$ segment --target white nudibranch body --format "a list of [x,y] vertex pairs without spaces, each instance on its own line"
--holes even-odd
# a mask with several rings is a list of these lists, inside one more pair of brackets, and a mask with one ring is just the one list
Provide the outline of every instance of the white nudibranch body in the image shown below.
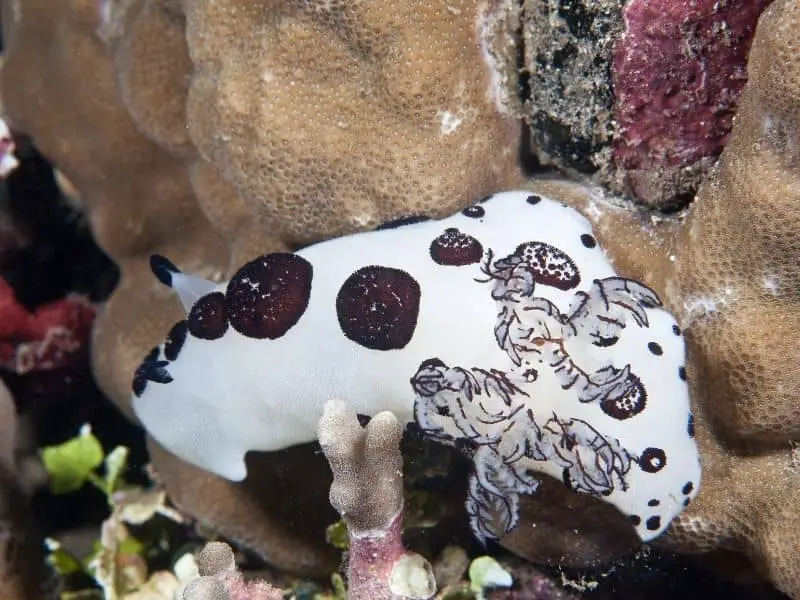
[[189,313],[145,359],[134,376],[133,409],[151,435],[178,457],[226,478],[239,481],[247,475],[244,457],[248,451],[272,451],[316,439],[317,426],[326,400],[342,399],[367,416],[387,409],[408,422],[415,421],[428,437],[464,448],[475,463],[467,506],[476,536],[496,538],[516,526],[519,495],[535,493],[539,473],[557,477],[573,490],[601,498],[627,515],[643,541],[657,537],[697,494],[701,473],[685,377],[683,336],[673,317],[662,308],[657,294],[642,284],[616,275],[583,216],[559,202],[520,190],[492,195],[446,219],[404,218],[373,231],[331,240],[296,252],[264,255],[241,267],[228,283],[218,284],[181,273],[164,257],[152,257],[153,273],[177,292]]

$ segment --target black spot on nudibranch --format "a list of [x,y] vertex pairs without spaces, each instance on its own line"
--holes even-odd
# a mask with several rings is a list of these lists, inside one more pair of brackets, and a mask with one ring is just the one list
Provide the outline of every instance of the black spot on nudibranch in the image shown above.
[[306,311],[310,297],[313,272],[313,266],[304,257],[288,253],[265,254],[240,268],[228,283],[226,296],[228,316],[232,328],[246,337],[257,339],[277,339],[286,334],[299,320]]
[[155,277],[163,284],[169,287],[172,287],[172,275],[180,272],[180,270],[170,261],[165,257],[157,254],[154,254],[149,256],[149,262],[150,268]]
[[596,239],[592,235],[588,234],[582,234],[580,237],[581,242],[586,248],[591,249],[595,248],[597,244]]
[[662,348],[658,343],[654,342],[649,342],[648,345],[648,350],[653,354],[657,356],[661,356],[663,354],[663,350]]
[[527,264],[533,272],[536,283],[553,287],[565,291],[569,290],[578,286],[581,280],[579,270],[572,258],[558,248],[542,242],[528,242],[518,246],[513,255]]
[[542,199],[541,196],[537,195],[530,195],[526,198],[526,202],[531,205],[535,205],[539,203]]
[[140,375],[138,367],[132,382],[132,391],[136,397],[140,397],[144,392],[146,388],[147,380],[145,377],[141,376]]
[[167,360],[172,361],[177,359],[185,342],[188,330],[188,324],[187,320],[181,320],[172,327],[167,335],[164,346],[164,355]]
[[686,370],[684,366],[680,366],[678,370],[678,375],[681,380],[686,381]]
[[693,491],[694,487],[694,486],[693,482],[689,481],[687,481],[684,485],[681,491],[682,491],[683,495],[688,495]]
[[431,243],[429,251],[433,261],[440,265],[447,266],[463,266],[479,262],[483,255],[483,247],[479,241],[470,235],[462,233],[456,228],[448,228]]
[[673,325],[672,328],[674,335],[678,336],[682,335],[682,333],[680,327],[677,325]]
[[634,515],[629,515],[628,520],[635,526],[639,526],[641,523],[641,517],[638,515],[632,514]]
[[385,222],[375,228],[374,231],[388,230],[423,222],[431,220],[431,217],[424,215],[411,215],[402,217]]
[[146,364],[151,363],[157,360],[159,353],[159,348],[156,346],[150,350],[135,371],[132,383],[132,388],[134,393],[138,398],[143,393],[146,387],[147,380],[146,373]]
[[646,528],[650,531],[655,531],[661,528],[661,520],[659,516],[653,516],[648,518],[646,522]]
[[644,450],[641,455],[638,462],[640,467],[644,472],[651,473],[656,473],[662,469],[666,465],[667,459],[665,452],[662,449],[650,447]]
[[481,218],[485,216],[485,210],[482,206],[474,205],[464,209],[462,212],[463,215],[470,218]]
[[689,413],[687,424],[687,433],[690,438],[695,438],[695,428],[694,417],[692,413]]
[[166,384],[174,380],[165,367],[170,363],[165,360],[158,360],[159,352],[159,347],[154,347],[143,360],[134,373],[132,384],[132,391],[138,398],[143,394],[149,381],[153,381],[157,383]]
[[347,338],[364,347],[376,350],[387,350],[403,348],[409,343],[413,336],[417,323],[421,293],[419,283],[410,275],[402,270],[379,266],[366,266],[350,275],[341,287],[337,295],[336,306],[337,315],[342,331]]
[[200,298],[193,306],[188,315],[188,333],[197,338],[207,340],[213,340],[221,338],[226,332],[228,328],[228,318],[226,306],[226,296],[221,292],[213,292]]
[[660,501],[657,499],[650,499],[648,502],[648,506],[653,507],[658,506],[660,505]]
[[435,357],[433,358],[427,359],[421,362],[419,366],[418,371],[426,370],[431,369],[433,370],[438,369],[447,369],[447,365],[440,359]]
[[596,336],[592,343],[595,346],[603,348],[612,346],[616,344],[619,340],[619,336],[604,337],[600,336]]
[[624,395],[619,396],[607,397],[600,402],[600,409],[609,416],[619,420],[624,420],[632,417],[640,413],[645,409],[647,402],[647,393],[645,388],[640,379],[631,372],[625,382],[626,387]]
[[490,194],[490,195],[485,196],[478,200],[477,204],[483,204],[487,202],[493,198],[494,196],[494,194]]

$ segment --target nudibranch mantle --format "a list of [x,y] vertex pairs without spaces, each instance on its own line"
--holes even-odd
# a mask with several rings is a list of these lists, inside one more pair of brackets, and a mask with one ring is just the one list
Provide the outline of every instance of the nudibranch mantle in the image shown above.
[[428,437],[462,448],[475,463],[467,504],[473,530],[479,538],[497,538],[517,525],[519,495],[535,493],[540,473],[561,479],[571,489],[601,498],[627,515],[642,541],[657,537],[697,494],[701,472],[686,382],[682,331],[654,292],[641,283],[617,276],[593,235],[588,220],[564,204],[523,190],[497,193],[446,219],[406,218],[369,231],[324,242],[293,253],[266,254],[241,267],[227,283],[217,284],[183,273],[162,256],[150,259],[155,275],[177,292],[188,314],[144,360],[134,375],[133,409],[149,433],[176,456],[232,481],[246,478],[245,454],[249,451],[272,451],[314,440],[324,404],[332,398],[345,400],[360,414],[371,415],[390,409],[398,418],[416,422]]

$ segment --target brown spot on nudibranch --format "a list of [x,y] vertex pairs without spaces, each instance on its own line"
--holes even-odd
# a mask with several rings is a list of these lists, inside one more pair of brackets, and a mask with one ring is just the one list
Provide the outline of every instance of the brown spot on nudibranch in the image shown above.
[[667,459],[665,452],[662,449],[650,447],[644,450],[641,455],[638,462],[640,467],[644,472],[651,473],[656,473],[662,469],[666,465]]
[[600,409],[609,416],[619,420],[624,420],[632,417],[640,413],[645,409],[647,401],[647,393],[645,388],[640,379],[631,372],[626,380],[627,388],[623,395],[618,397],[608,397],[600,402]]
[[518,246],[514,254],[528,264],[534,273],[536,283],[551,286],[564,291],[572,289],[579,285],[581,280],[579,270],[575,262],[563,251],[546,243],[533,241],[525,243]]
[[477,239],[461,232],[456,228],[448,228],[441,235],[434,239],[430,246],[430,256],[437,264],[445,266],[463,266],[479,262],[483,255],[483,246]]
[[212,292],[200,298],[193,306],[188,317],[188,330],[191,335],[199,339],[210,340],[218,339],[224,335],[228,328],[228,324],[225,295],[221,292]]
[[309,303],[313,273],[313,267],[307,260],[297,255],[288,253],[274,253],[264,255],[248,263],[239,269],[229,282],[226,296],[229,321],[234,330],[247,337],[257,339],[277,339],[286,334],[298,321],[305,312]]
[[366,266],[350,275],[341,287],[337,295],[336,306],[337,315],[342,331],[347,338],[364,347],[376,350],[400,349],[406,346],[412,338],[417,323],[421,293],[419,283],[406,272],[393,268],[378,266]]
[[177,359],[185,342],[188,331],[188,324],[187,320],[181,320],[172,327],[166,337],[164,348],[164,355],[167,360],[172,361]]

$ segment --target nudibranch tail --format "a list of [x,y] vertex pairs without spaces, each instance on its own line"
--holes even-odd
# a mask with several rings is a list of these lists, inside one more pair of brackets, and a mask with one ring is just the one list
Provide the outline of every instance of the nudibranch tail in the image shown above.
[[172,288],[177,293],[184,308],[188,313],[194,305],[198,299],[214,291],[217,285],[213,282],[193,275],[188,275],[179,270],[175,264],[162,255],[152,254],[149,260],[151,270],[156,278],[165,285]]

